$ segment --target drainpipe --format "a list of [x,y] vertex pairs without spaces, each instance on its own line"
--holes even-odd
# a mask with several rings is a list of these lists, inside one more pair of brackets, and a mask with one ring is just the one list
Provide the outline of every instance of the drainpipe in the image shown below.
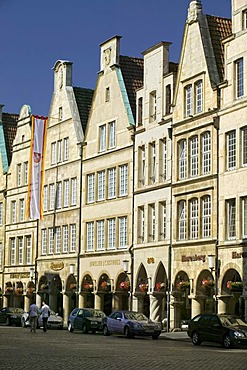
[[82,226],[82,170],[83,166],[82,162],[83,158],[83,145],[86,145],[82,143],[81,143],[79,148],[80,152],[79,154],[80,160],[80,198],[79,205],[80,203],[79,210],[79,241],[78,245],[77,262],[77,283],[76,292],[77,290],[76,303],[76,304],[78,308],[79,300],[80,278],[80,274],[79,276],[80,270],[80,264],[81,244],[81,240],[82,234],[81,236]]
[[172,238],[173,228],[172,223],[173,217],[173,213],[172,200],[173,202],[172,195],[173,175],[173,158],[172,153],[173,149],[172,132],[172,125],[168,130],[168,135],[171,143],[170,148],[171,164],[170,177],[171,175],[170,198],[170,239],[168,255],[168,275],[167,304],[167,332],[171,331],[170,330],[170,298],[172,285],[171,282],[171,274],[172,254]]

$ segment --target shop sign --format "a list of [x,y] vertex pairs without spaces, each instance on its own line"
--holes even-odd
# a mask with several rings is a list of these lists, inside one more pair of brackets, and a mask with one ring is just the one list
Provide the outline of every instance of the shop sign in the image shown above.
[[120,265],[120,259],[115,259],[113,260],[105,260],[91,261],[90,263],[90,267],[105,266],[116,265]]
[[246,258],[247,256],[247,252],[232,252],[232,258],[235,259],[242,258]]
[[196,255],[188,256],[182,255],[181,259],[183,263],[184,262],[189,262],[200,261],[205,262],[206,260],[206,255],[200,255],[194,254]]
[[24,272],[26,273],[11,273],[10,276],[11,279],[15,279],[28,278],[30,277],[30,273],[28,272]]
[[51,262],[50,268],[54,271],[58,271],[63,269],[64,267],[64,263],[62,262],[53,262],[52,264]]
[[155,262],[155,261],[154,257],[148,257],[147,259],[147,263],[150,264],[156,263]]

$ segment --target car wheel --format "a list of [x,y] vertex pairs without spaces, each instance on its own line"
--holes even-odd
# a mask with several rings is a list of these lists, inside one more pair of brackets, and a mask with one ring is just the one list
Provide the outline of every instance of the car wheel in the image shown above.
[[92,330],[92,334],[95,334],[96,332],[96,330]]
[[133,338],[133,336],[130,331],[130,329],[127,325],[124,330],[124,333],[125,337],[129,338]]
[[230,336],[227,334],[224,336],[223,343],[224,348],[228,349],[231,348],[232,345]]
[[68,326],[68,330],[69,332],[73,332],[74,330],[71,323],[69,321]]
[[192,335],[192,343],[195,345],[200,345],[201,343],[201,342],[198,332],[193,332]]
[[156,334],[152,336],[153,341],[154,340],[157,340],[159,336],[159,334]]
[[88,332],[88,330],[86,325],[85,322],[82,326],[82,332],[83,334],[87,334]]
[[103,335],[105,336],[109,336],[110,335],[107,325],[104,325],[103,330]]

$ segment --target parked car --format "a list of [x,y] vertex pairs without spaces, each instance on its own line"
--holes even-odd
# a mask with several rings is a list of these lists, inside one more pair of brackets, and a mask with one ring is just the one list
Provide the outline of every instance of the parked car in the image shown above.
[[104,312],[100,310],[92,308],[77,308],[73,309],[69,316],[68,321],[68,330],[72,333],[75,329],[80,330],[85,334],[91,331],[93,334],[97,331],[102,331],[102,319],[106,316]]
[[[56,313],[52,310],[50,310],[50,317],[49,315],[47,324],[48,328],[52,328],[63,329],[63,318]],[[26,327],[30,326],[29,317],[29,316],[28,312],[23,312],[21,319],[21,323],[22,327]],[[39,315],[37,322],[37,328],[41,328],[43,327],[42,316],[43,315]]]
[[225,348],[229,348],[235,346],[247,346],[247,324],[239,317],[233,315],[221,314],[199,314],[189,321],[188,330],[187,332],[189,337],[191,338],[194,345],[200,345],[204,341],[209,342],[213,342],[222,344]]
[[106,336],[112,333],[122,334],[129,338],[133,338],[135,336],[150,336],[154,339],[158,339],[158,338],[161,333],[161,323],[153,321],[149,319],[142,313],[131,311],[127,311],[119,310],[114,312],[107,317],[102,320],[103,328],[103,334]]
[[24,311],[22,308],[9,307],[5,307],[1,309],[0,310],[0,323],[3,324],[8,325],[12,325],[21,326],[21,318]]

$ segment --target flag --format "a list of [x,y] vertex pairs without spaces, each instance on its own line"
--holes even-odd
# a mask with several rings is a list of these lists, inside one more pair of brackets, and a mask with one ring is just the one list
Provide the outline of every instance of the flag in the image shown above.
[[47,124],[48,119],[43,117],[32,116],[32,129],[30,150],[29,169],[28,196],[27,216],[31,219],[43,219],[43,193],[44,175],[45,153],[46,138]]

